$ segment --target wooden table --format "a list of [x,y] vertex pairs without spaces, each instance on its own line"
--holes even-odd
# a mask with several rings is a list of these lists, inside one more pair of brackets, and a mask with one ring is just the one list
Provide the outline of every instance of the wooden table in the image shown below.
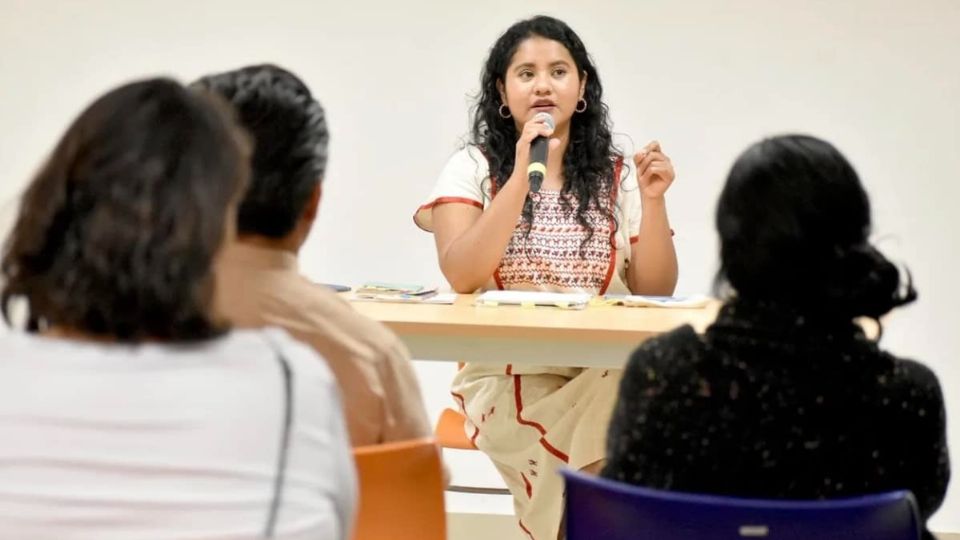
[[614,306],[591,306],[583,310],[569,310],[547,307],[528,308],[516,306],[473,306],[475,295],[460,295],[454,305],[404,304],[355,301],[351,304],[359,312],[383,323],[397,333],[410,349],[413,359],[424,360],[586,367],[622,367],[631,353],[642,341],[684,324],[690,324],[701,333],[715,317],[719,303],[701,309],[641,308]]

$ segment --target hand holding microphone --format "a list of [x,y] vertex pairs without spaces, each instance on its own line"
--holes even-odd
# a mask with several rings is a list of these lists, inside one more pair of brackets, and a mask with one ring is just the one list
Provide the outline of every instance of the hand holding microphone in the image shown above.
[[[549,143],[547,136],[539,135],[532,140],[530,152],[530,161],[527,170],[531,193],[538,193],[546,174],[546,167]],[[552,133],[555,128],[555,121],[549,113],[541,112],[535,115],[533,120],[540,120],[549,130]]]
[[525,124],[516,146],[515,174],[520,171],[524,171],[529,181],[531,192],[538,192],[546,175],[546,167],[550,138],[555,128],[554,118],[548,112],[540,112]]

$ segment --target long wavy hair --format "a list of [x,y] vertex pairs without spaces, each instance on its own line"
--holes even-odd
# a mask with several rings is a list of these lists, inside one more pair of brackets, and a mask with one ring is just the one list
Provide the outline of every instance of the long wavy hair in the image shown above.
[[[499,191],[511,175],[514,167],[516,141],[520,137],[512,118],[502,118],[499,113],[501,104],[498,82],[504,81],[512,58],[523,41],[532,37],[540,37],[559,42],[570,52],[581,78],[586,77],[584,98],[588,104],[584,112],[575,114],[571,120],[569,141],[563,159],[564,185],[560,197],[570,211],[576,211],[577,222],[589,232],[581,244],[581,256],[584,245],[592,239],[595,229],[586,217],[586,212],[592,207],[598,208],[605,218],[616,221],[611,202],[614,185],[620,179],[614,178],[614,165],[619,153],[613,144],[608,108],[602,100],[602,85],[596,68],[579,36],[564,22],[548,16],[537,16],[516,23],[497,39],[490,51],[481,73],[481,85],[473,110],[470,142],[482,150],[488,161],[491,181]],[[522,217],[528,236],[534,213],[536,194],[528,197],[523,209]],[[569,202],[569,194],[575,195],[577,203],[575,210]]]

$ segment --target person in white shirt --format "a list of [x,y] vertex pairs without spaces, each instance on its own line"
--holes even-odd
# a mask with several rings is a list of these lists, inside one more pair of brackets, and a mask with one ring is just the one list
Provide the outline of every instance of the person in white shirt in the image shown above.
[[258,538],[343,540],[349,537],[356,504],[356,477],[335,378],[314,351],[275,329],[231,331],[211,315],[214,261],[234,235],[236,206],[249,176],[250,144],[227,108],[216,98],[166,79],[154,79],[124,85],[100,97],[74,121],[24,194],[0,263],[0,306],[7,322],[27,329],[0,335],[0,538],[76,540],[141,539],[237,540]]

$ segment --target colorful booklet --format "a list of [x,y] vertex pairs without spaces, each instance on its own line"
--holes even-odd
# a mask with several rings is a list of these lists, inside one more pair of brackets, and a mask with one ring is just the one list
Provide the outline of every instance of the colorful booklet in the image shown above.
[[355,290],[356,296],[371,297],[427,297],[437,294],[437,288],[418,285],[381,282],[367,282]]
[[379,282],[367,282],[354,291],[353,300],[385,302],[447,304],[451,304],[456,300],[457,294],[438,294],[438,288],[419,285]]

